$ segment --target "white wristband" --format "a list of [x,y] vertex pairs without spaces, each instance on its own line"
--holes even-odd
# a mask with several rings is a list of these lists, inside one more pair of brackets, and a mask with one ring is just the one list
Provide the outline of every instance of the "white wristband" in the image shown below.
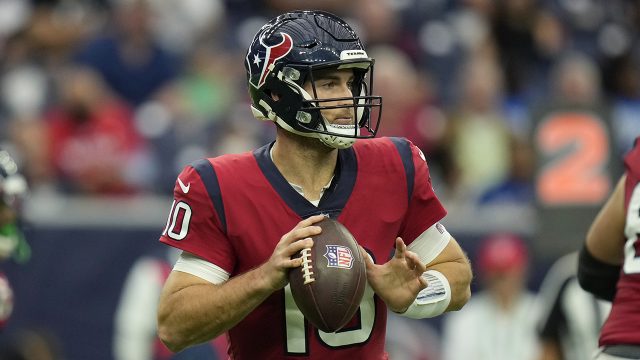
[[406,311],[402,313],[397,314],[401,316],[416,319],[421,319],[435,317],[445,312],[451,300],[451,292],[450,285],[446,277],[438,271],[434,270],[428,270],[421,275],[427,280],[428,286],[417,294],[416,298]]

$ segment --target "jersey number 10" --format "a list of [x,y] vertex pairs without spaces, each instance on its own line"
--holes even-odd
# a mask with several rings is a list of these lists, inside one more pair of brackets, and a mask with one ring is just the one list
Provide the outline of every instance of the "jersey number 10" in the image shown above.
[[[352,328],[342,329],[334,333],[327,333],[316,329],[318,339],[328,346],[334,348],[339,348],[345,346],[349,346],[366,342],[372,334],[376,314],[374,292],[371,287],[367,284],[359,309],[355,316],[360,316],[360,325],[356,328]],[[292,355],[308,354],[307,333],[307,324],[302,313],[296,305],[291,292],[290,285],[287,285],[284,289],[285,309],[286,341],[287,352]]]

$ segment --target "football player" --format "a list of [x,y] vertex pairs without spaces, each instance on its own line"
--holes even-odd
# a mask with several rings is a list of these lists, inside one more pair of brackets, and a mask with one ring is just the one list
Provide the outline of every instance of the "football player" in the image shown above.
[[[18,263],[24,263],[29,259],[31,254],[29,245],[24,238],[20,225],[21,219],[21,206],[29,188],[23,176],[19,173],[17,164],[6,150],[0,150],[0,261],[4,261],[11,258]],[[9,319],[13,310],[13,292],[9,280],[4,273],[0,271],[0,329],[4,327]]]
[[615,189],[592,223],[588,232],[585,244],[579,255],[578,278],[582,287],[600,298],[613,302],[610,313],[600,333],[599,343],[600,349],[595,358],[599,360],[614,359],[640,359],[640,330],[638,326],[640,319],[640,256],[640,143],[637,138],[633,149],[624,157],[625,173],[619,181]]
[[[227,332],[232,359],[312,358],[317,359],[387,359],[384,347],[387,309],[412,318],[426,318],[463,307],[470,295],[471,268],[463,250],[440,223],[446,212],[434,193],[424,155],[405,138],[374,138],[380,121],[381,98],[372,95],[374,59],[369,58],[358,36],[345,21],[329,13],[318,11],[293,11],[274,18],[262,27],[255,36],[245,58],[252,113],[259,119],[276,123],[276,140],[252,152],[200,160],[186,167],[177,178],[171,212],[160,241],[183,250],[162,291],[158,313],[158,333],[163,342],[175,352]],[[344,224],[367,253],[367,290],[352,323],[334,333],[323,332],[310,325],[296,307],[287,282],[287,272],[302,263],[291,256],[314,245],[311,237],[321,232],[315,224],[326,215]]]

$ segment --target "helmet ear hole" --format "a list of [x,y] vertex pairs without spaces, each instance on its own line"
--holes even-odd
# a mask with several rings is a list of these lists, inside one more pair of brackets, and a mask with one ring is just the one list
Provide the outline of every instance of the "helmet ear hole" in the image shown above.
[[282,98],[280,94],[277,92],[272,91],[268,90],[264,92],[274,101],[277,102]]

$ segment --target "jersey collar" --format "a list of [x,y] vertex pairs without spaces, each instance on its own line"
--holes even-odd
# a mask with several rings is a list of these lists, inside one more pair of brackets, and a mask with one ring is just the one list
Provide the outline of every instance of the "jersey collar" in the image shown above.
[[273,162],[270,155],[270,150],[274,143],[273,142],[254,151],[254,156],[261,170],[271,185],[290,208],[302,218],[306,218],[319,213],[326,214],[333,218],[338,216],[346,204],[353,190],[355,184],[357,172],[357,161],[353,148],[342,149],[338,150],[338,162],[333,180],[323,194],[317,207],[312,204],[302,195],[294,189],[279,171]]

